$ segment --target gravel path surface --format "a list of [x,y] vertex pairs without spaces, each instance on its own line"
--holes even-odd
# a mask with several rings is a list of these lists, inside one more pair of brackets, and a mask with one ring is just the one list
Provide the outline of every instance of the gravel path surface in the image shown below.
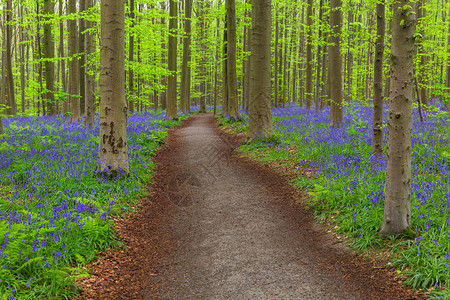
[[402,286],[392,271],[388,271],[357,255],[343,246],[342,241],[327,233],[322,226],[315,224],[312,214],[301,204],[296,204],[304,195],[288,184],[287,179],[268,167],[245,158],[239,158],[233,150],[241,140],[235,135],[227,134],[216,128],[216,120],[210,113],[192,117],[179,128],[171,130],[165,146],[156,157],[156,173],[148,196],[137,206],[138,212],[127,217],[115,220],[115,227],[121,242],[127,247],[127,251],[117,249],[102,253],[100,259],[93,263],[91,277],[79,279],[84,291],[79,299],[306,299],[422,299]]

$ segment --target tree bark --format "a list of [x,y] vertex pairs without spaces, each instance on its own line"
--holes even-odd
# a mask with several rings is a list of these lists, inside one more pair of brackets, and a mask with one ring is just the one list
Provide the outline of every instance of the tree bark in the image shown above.
[[[65,40],[64,33],[64,21],[62,20],[59,23],[60,42],[59,47],[59,57],[61,58],[65,57],[64,50],[64,43],[63,41]],[[66,72],[65,61],[66,60],[62,59],[59,61],[60,65],[61,74],[62,88],[62,92],[65,93],[67,92],[67,85]],[[70,111],[69,110],[69,98],[65,97],[64,99],[63,106],[63,114],[65,114]],[[62,19],[63,14],[63,0],[59,0],[59,15]]]
[[168,52],[168,67],[170,74],[168,78],[167,101],[167,112],[166,116],[170,119],[177,119],[177,36],[176,38],[177,30],[177,16],[178,12],[177,11],[178,7],[175,0],[170,0],[170,12],[169,29]]
[[[79,83],[80,87],[79,88],[80,98],[79,102],[80,106],[80,115],[85,115],[85,87],[86,81],[85,83],[86,78],[85,55],[85,17],[81,16],[79,19],[79,26],[78,33],[79,31],[78,48],[78,52],[80,56],[79,61]],[[79,5],[79,10],[81,14],[85,9],[85,0],[80,0]]]
[[386,179],[386,190],[383,222],[379,234],[385,236],[400,234],[409,228],[411,224],[411,169],[412,125],[413,97],[415,46],[414,36],[416,27],[416,16],[414,12],[414,1],[401,0],[393,4],[392,38],[391,55],[391,89],[389,103],[388,126],[388,157]]
[[[86,74],[85,97],[86,97],[85,104],[85,126],[94,126],[95,104],[95,73],[96,69],[93,63],[90,62],[91,56],[95,54],[95,45],[94,40],[95,32],[89,32],[86,36],[85,43],[86,43],[85,47],[86,51],[85,55],[87,64],[86,70]],[[94,0],[86,0],[85,6],[86,12],[92,9],[94,4]],[[92,29],[95,24],[91,21],[86,21],[86,29]]]
[[[166,76],[161,76],[161,84],[163,88],[162,92],[159,96],[159,102],[161,105],[161,109],[166,109],[166,81]],[[166,63],[165,52],[166,45],[165,42],[164,38],[163,41],[161,45],[161,64],[163,68]],[[163,13],[165,12],[166,8],[165,1],[161,1],[161,9]],[[165,27],[166,26],[164,17],[161,17],[161,27]],[[161,32],[162,36],[164,36],[164,31]]]
[[15,99],[15,93],[13,73],[12,66],[12,30],[13,24],[12,26],[13,15],[12,0],[7,0],[6,15],[6,23],[7,21],[6,30],[6,63],[7,73],[8,89],[7,87],[8,95],[8,103],[10,107],[9,111],[11,115],[17,115],[17,105]]
[[228,40],[227,47],[227,75],[228,97],[228,107],[229,105],[228,117],[230,121],[237,121],[241,119],[239,112],[237,89],[236,59],[236,17],[235,0],[226,0],[227,18],[227,36]]
[[[318,37],[319,43],[317,51],[317,65],[316,80],[315,103],[315,112],[318,112],[319,108],[320,96],[321,76],[321,54],[322,48],[320,44],[321,37],[322,33],[322,31],[321,27],[319,28]],[[322,21],[323,15],[323,0],[320,0],[319,9],[319,20]]]
[[426,9],[425,5],[426,0],[420,0],[416,2],[417,14],[417,19],[420,25],[420,32],[421,36],[418,40],[418,54],[420,58],[419,68],[417,73],[418,79],[420,98],[423,105],[424,109],[427,109],[428,103],[428,98],[427,91],[426,82],[424,77],[426,68],[426,54],[425,49],[423,43],[425,39],[425,31],[424,29],[425,25]]
[[279,30],[278,11],[277,4],[275,4],[275,35],[274,56],[274,106],[278,108],[278,75],[279,77],[278,70],[278,59],[279,39]]
[[[25,91],[26,87],[25,80],[25,46],[26,48],[25,42],[25,38],[24,29],[21,25],[20,28],[20,39],[23,44],[20,45],[20,70],[21,92],[21,110],[23,115],[25,112]],[[24,20],[23,18],[24,14],[23,5],[20,6],[21,21],[23,24]]]
[[332,127],[341,126],[343,122],[342,92],[342,58],[340,52],[340,39],[342,18],[341,5],[341,0],[330,0],[331,7],[330,18],[330,25],[332,32],[330,37],[329,56],[329,73],[330,95],[331,104],[330,113],[330,122]]
[[227,41],[227,18],[225,18],[225,25],[224,23],[225,28],[223,38],[223,54],[222,73],[222,116],[228,116],[228,93],[227,72]]
[[378,3],[376,7],[377,29],[377,35],[375,47],[374,76],[374,87],[373,110],[373,128],[372,151],[375,157],[381,160],[383,151],[383,132],[382,128],[383,122],[383,63],[384,48],[385,28],[385,5],[384,0],[382,2]]
[[55,47],[52,34],[52,26],[50,21],[53,16],[54,12],[54,2],[51,0],[44,0],[44,5],[43,10],[45,23],[44,24],[44,50],[45,66],[46,94],[46,101],[48,105],[47,115],[56,115],[56,109],[54,93],[54,65],[53,61],[55,54]]
[[101,173],[109,177],[115,177],[121,173],[129,173],[129,166],[127,144],[127,133],[126,129],[127,121],[127,109],[125,91],[125,14],[124,12],[125,0],[101,0],[101,23],[100,94],[101,98],[100,111],[100,140],[97,172]]
[[134,74],[133,70],[134,52],[134,35],[133,30],[135,22],[135,2],[134,0],[130,0],[130,12],[129,17],[131,22],[130,26],[129,39],[129,55],[128,59],[130,63],[129,69],[128,84],[129,82],[128,95],[128,105],[130,114],[134,113]]
[[307,27],[308,31],[307,35],[306,56],[306,88],[305,95],[306,109],[311,109],[312,95],[312,63],[313,65],[312,56],[312,36],[313,32],[312,32],[313,4],[313,0],[308,0],[307,11]]
[[[69,54],[70,58],[69,65],[69,97],[71,105],[71,113],[72,111],[71,120],[73,122],[78,122],[80,119],[80,115],[79,86],[79,62],[77,57],[74,56],[77,54],[77,20],[68,20],[69,41],[68,42]],[[77,12],[76,7],[76,1],[68,1],[68,14],[74,14]]]
[[190,112],[189,103],[189,93],[190,87],[189,72],[191,56],[191,26],[192,4],[192,0],[185,0],[185,18],[184,27],[185,35],[183,41],[183,55],[181,77],[181,85],[180,87],[181,91],[180,102],[181,110],[184,112]]
[[252,0],[252,28],[250,66],[250,90],[249,113],[249,125],[247,135],[248,140],[260,139],[266,138],[273,133],[273,129],[271,113],[271,35],[271,0]]

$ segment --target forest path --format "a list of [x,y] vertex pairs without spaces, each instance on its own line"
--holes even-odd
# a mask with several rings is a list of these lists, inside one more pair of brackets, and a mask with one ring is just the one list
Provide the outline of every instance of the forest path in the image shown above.
[[322,226],[314,225],[312,214],[300,205],[292,204],[300,195],[287,183],[286,179],[264,166],[233,154],[237,141],[216,129],[216,121],[211,114],[194,115],[182,128],[172,131],[168,145],[160,156],[151,201],[144,201],[142,210],[118,228],[123,241],[131,251],[104,255],[104,262],[97,269],[99,276],[83,295],[85,299],[323,299],[419,299],[393,280],[393,274],[379,268],[373,268],[372,264],[357,256],[343,246],[338,239],[324,232]]

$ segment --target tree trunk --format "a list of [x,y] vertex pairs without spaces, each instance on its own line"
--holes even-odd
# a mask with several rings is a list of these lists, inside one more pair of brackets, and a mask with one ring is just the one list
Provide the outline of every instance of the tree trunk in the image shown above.
[[[63,41],[65,40],[64,33],[64,21],[62,20],[59,23],[60,42],[59,47],[59,57],[61,58],[65,57],[64,50],[64,43]],[[62,59],[59,61],[60,65],[61,74],[62,88],[62,92],[65,93],[67,92],[67,87],[66,72],[65,61],[66,60]],[[65,114],[70,111],[69,110],[69,98],[64,97],[63,108],[63,114]],[[59,0],[59,15],[62,19],[63,16],[63,0]]]
[[46,95],[46,101],[48,105],[47,115],[56,115],[56,110],[54,92],[54,65],[53,61],[55,54],[55,47],[52,34],[52,26],[50,21],[53,16],[54,12],[54,2],[51,0],[44,0],[44,5],[43,10],[45,23],[44,24],[44,49],[45,67]]
[[130,64],[129,69],[129,74],[128,81],[129,85],[128,104],[130,114],[134,113],[134,75],[133,71],[134,51],[134,34],[133,29],[135,22],[135,2],[134,0],[130,0],[130,11],[129,18],[131,22],[130,26],[129,39],[129,57],[128,59]]
[[249,113],[249,124],[247,136],[248,140],[259,139],[268,137],[273,131],[271,112],[271,32],[271,0],[252,0],[252,28],[250,66],[250,90]]
[[420,32],[421,38],[418,38],[417,43],[418,41],[418,54],[420,58],[419,68],[417,73],[418,79],[420,97],[422,106],[426,109],[428,105],[428,98],[426,84],[424,77],[425,72],[426,68],[426,54],[425,49],[423,43],[425,39],[425,29],[424,31],[425,23],[426,9],[425,5],[426,0],[420,0],[416,2],[417,14],[417,19],[420,25]]
[[[87,65],[86,71],[85,100],[85,126],[94,126],[95,104],[95,73],[96,69],[94,64],[90,62],[91,56],[95,54],[95,45],[94,41],[95,33],[90,31],[86,36],[85,43],[86,43],[85,48],[86,52],[85,54]],[[85,8],[87,12],[92,9],[94,4],[94,0],[86,0],[86,4]],[[92,29],[95,24],[91,21],[86,21],[86,29]]]
[[383,222],[379,234],[385,236],[400,234],[409,228],[411,224],[411,167],[412,135],[413,87],[414,78],[413,73],[415,54],[414,36],[416,27],[416,16],[414,12],[414,2],[407,0],[401,0],[393,4],[392,38],[391,55],[391,89],[389,103],[388,128],[388,156],[386,179],[386,190]]
[[99,154],[97,171],[109,177],[115,177],[121,173],[129,173],[129,166],[127,144],[127,133],[126,129],[127,121],[127,111],[125,91],[125,25],[124,0],[101,0],[101,23],[100,94],[101,98],[100,111],[100,137]]
[[183,58],[182,62],[181,83],[181,88],[180,104],[182,112],[189,112],[190,110],[189,105],[188,107],[189,102],[189,98],[188,98],[190,86],[189,87],[190,82],[188,78],[189,73],[188,71],[191,58],[191,22],[192,4],[192,0],[185,0],[185,19],[184,26],[185,36],[183,40]]
[[[20,70],[21,92],[21,110],[23,115],[25,112],[25,87],[26,89],[25,80],[25,46],[26,48],[25,42],[25,38],[24,29],[21,25],[20,28],[20,39],[23,44],[20,45]],[[20,8],[21,19],[21,23],[23,23],[23,18],[24,14],[23,5],[21,5]]]
[[17,105],[15,99],[15,93],[13,73],[12,66],[12,27],[13,13],[12,0],[7,0],[7,4],[6,21],[7,22],[6,29],[6,62],[8,85],[8,103],[10,107],[9,111],[11,115],[17,115]]
[[[321,81],[321,51],[322,47],[321,47],[320,43],[319,43],[317,51],[317,65],[316,80],[315,103],[315,112],[318,112],[319,108],[320,91]],[[323,0],[320,0],[319,11],[319,20],[322,21],[323,15]],[[321,40],[322,30],[320,26],[319,28],[318,39]]]
[[[79,84],[79,61],[75,56],[77,52],[77,20],[68,20],[69,41],[68,42],[69,54],[70,58],[69,65],[69,97],[71,105],[71,113],[72,111],[71,120],[73,122],[78,122],[80,119],[80,111],[79,90],[78,92]],[[77,10],[76,9],[76,1],[68,1],[68,14],[75,14]]]
[[353,35],[350,31],[352,30],[352,25],[350,24],[354,22],[354,17],[352,9],[352,4],[350,0],[349,7],[350,5],[348,12],[348,24],[347,29],[349,33],[347,44],[348,42],[347,59],[347,102],[350,102],[352,99],[352,94],[353,74],[353,43],[353,39],[354,39]]
[[168,53],[168,67],[170,74],[168,78],[167,101],[167,118],[172,119],[177,119],[177,39],[176,35],[178,26],[177,25],[177,10],[178,6],[175,0],[170,0],[170,11],[169,30]]
[[[80,106],[80,114],[85,116],[85,87],[86,81],[85,83],[86,78],[85,76],[86,72],[85,61],[85,17],[81,16],[79,20],[79,26],[78,33],[79,31],[78,50],[79,55],[80,53],[79,64],[79,83],[80,87],[79,88],[80,98],[79,102]],[[85,0],[80,0],[79,5],[79,10],[81,14],[85,9]]]
[[[372,46],[372,39],[370,36],[369,41],[369,45],[367,54],[366,75],[366,93],[365,98],[367,102],[368,102],[371,97],[372,93],[372,81],[370,69],[372,65],[372,55],[373,51]],[[371,36],[372,31],[372,27],[374,22],[373,17],[373,15],[370,11],[369,29],[369,33]]]
[[[207,62],[206,55],[202,55],[199,63],[200,67],[199,74],[200,72],[200,95],[201,93],[200,100],[200,113],[206,113],[206,94]],[[199,12],[200,23],[200,48],[203,53],[207,54],[207,48],[206,41],[207,37],[206,30],[206,19],[207,9],[205,1],[203,1],[199,5],[200,14]]]
[[278,108],[278,75],[279,77],[278,70],[278,59],[279,39],[279,30],[278,11],[277,4],[275,4],[275,35],[274,56],[274,106]]
[[330,122],[332,127],[341,126],[343,122],[342,92],[342,58],[340,52],[340,40],[342,17],[341,4],[341,0],[330,0],[331,7],[330,18],[330,25],[332,32],[330,37],[329,56],[329,73],[330,95],[331,104],[330,113]]
[[286,5],[285,10],[284,31],[284,47],[283,68],[283,90],[282,107],[284,108],[286,104],[286,94],[288,87],[287,73],[288,65],[287,67],[288,47],[288,30],[287,21],[289,17],[288,14],[288,8]]
[[379,159],[381,159],[383,151],[383,132],[382,128],[383,122],[383,63],[384,48],[385,28],[385,4],[383,0],[382,2],[377,4],[376,8],[377,26],[377,36],[375,48],[374,75],[373,121],[373,129],[372,152]]
[[227,73],[227,18],[225,18],[225,22],[224,27],[225,25],[223,40],[223,54],[222,73],[222,116],[228,116],[228,94]]
[[227,47],[227,75],[228,97],[228,108],[229,106],[228,116],[230,121],[237,121],[241,119],[239,112],[237,89],[236,59],[236,19],[235,0],[226,0],[227,18],[227,36],[228,40]]
[[[159,101],[162,109],[166,109],[166,76],[160,76],[161,78],[161,84],[163,88],[163,89],[159,97]],[[161,64],[163,68],[166,63],[165,53],[166,44],[164,38],[163,41],[161,45]],[[166,9],[165,3],[164,0],[162,3],[161,1],[161,9],[164,14]],[[161,27],[165,27],[165,18],[161,16]],[[163,37],[164,35],[164,31],[161,33]]]
[[312,11],[313,5],[313,0],[308,0],[307,11],[307,26],[308,32],[307,36],[306,55],[306,88],[305,95],[306,109],[311,109],[312,95],[312,63],[313,65],[312,56],[312,33],[313,35],[312,28],[313,9]]

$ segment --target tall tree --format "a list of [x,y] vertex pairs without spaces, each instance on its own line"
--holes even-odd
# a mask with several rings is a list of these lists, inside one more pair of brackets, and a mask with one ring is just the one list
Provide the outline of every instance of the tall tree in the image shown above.
[[240,118],[238,102],[237,87],[236,60],[236,15],[235,0],[226,0],[227,18],[227,36],[228,40],[227,47],[227,76],[228,98],[228,116],[230,121],[238,121]]
[[278,10],[276,2],[275,4],[275,34],[274,55],[274,103],[275,107],[278,107],[278,78],[279,77],[278,70],[278,61],[279,41],[279,29]]
[[[59,60],[60,67],[62,86],[62,92],[65,93],[67,92],[66,68],[66,67],[64,58]],[[63,18],[63,0],[59,0],[59,16],[61,19],[59,23],[59,27],[60,41],[64,41],[64,22],[62,16]],[[61,58],[65,57],[64,44],[64,42],[60,42],[59,47],[59,57]],[[63,103],[63,112],[64,114],[68,112],[69,112],[69,103],[70,105],[69,99],[65,99]]]
[[[134,0],[130,0],[129,4],[130,8],[129,18],[131,23],[130,22],[129,43],[129,55],[128,60],[130,63],[128,81],[129,85],[128,92],[129,93],[128,100],[128,105],[130,113],[134,113],[134,74],[133,70],[134,52],[134,35],[133,30],[135,23],[135,2]],[[170,47],[169,50],[170,52]]]
[[[21,85],[20,83],[21,89],[21,109],[22,113],[25,113],[25,94],[26,84],[25,75],[26,77],[25,68],[25,49],[27,45],[25,43],[25,39],[24,26],[20,26],[20,39],[22,43],[19,47],[20,51],[20,79]],[[24,6],[22,3],[20,6],[21,23],[23,24],[24,22]]]
[[342,125],[343,119],[342,94],[342,57],[340,51],[340,39],[342,19],[341,0],[330,0],[330,6],[331,10],[330,15],[330,25],[332,32],[330,37],[329,56],[329,73],[330,95],[331,104],[330,111],[330,122],[333,127]]
[[383,147],[383,133],[382,129],[383,119],[382,121],[383,113],[383,63],[384,49],[385,27],[385,5],[384,0],[380,0],[377,4],[376,8],[377,30],[377,36],[375,46],[374,75],[374,87],[373,110],[373,128],[372,151],[375,156],[379,159],[382,157]]
[[79,92],[80,96],[79,100],[80,112],[81,115],[85,115],[85,93],[86,69],[85,62],[86,64],[85,55],[85,17],[84,13],[85,9],[85,0],[79,0],[79,11],[81,16],[79,19],[79,23],[78,34],[79,32],[78,43],[79,63]]
[[169,30],[168,53],[168,67],[170,74],[168,78],[167,101],[167,117],[170,119],[177,119],[177,35],[177,10],[178,6],[175,0],[170,0],[170,11]]
[[427,108],[428,104],[428,99],[426,83],[425,77],[424,75],[426,67],[426,54],[424,45],[425,37],[425,30],[424,30],[426,23],[425,19],[426,15],[426,8],[425,4],[426,0],[420,0],[416,2],[417,14],[417,19],[419,23],[420,27],[420,38],[417,38],[418,46],[418,53],[420,60],[419,66],[417,74],[419,86],[419,91],[420,95],[419,99],[421,99],[421,104],[423,104],[425,109]]
[[127,109],[125,91],[125,11],[125,0],[101,0],[101,39],[100,62],[100,96],[101,100],[100,107],[100,139],[97,171],[108,176],[117,176],[121,171],[129,174],[129,165],[127,145],[127,133],[126,129],[127,121]]
[[180,102],[181,110],[185,112],[190,112],[189,102],[190,78],[189,66],[191,58],[191,22],[192,4],[192,0],[185,0],[185,18],[184,27],[185,35],[183,39],[183,57],[182,64],[180,94]]
[[13,13],[12,0],[6,0],[6,23],[7,21],[6,28],[6,59],[7,85],[8,103],[10,107],[9,114],[13,115],[17,115],[17,105],[15,99],[15,92],[13,72],[12,65],[12,33],[13,23],[12,25],[13,17]]
[[250,89],[249,112],[249,125],[247,135],[248,140],[263,138],[267,137],[273,133],[273,129],[271,113],[271,26],[271,0],[252,0],[252,9],[251,49],[250,64]]
[[415,45],[414,36],[416,28],[416,16],[414,12],[415,0],[398,0],[393,5],[391,60],[391,87],[389,103],[388,126],[388,157],[386,179],[386,190],[383,222],[379,232],[380,236],[386,236],[400,234],[409,228],[411,224],[411,167],[412,133],[413,90],[414,76]]
[[53,0],[44,0],[43,10],[45,23],[44,24],[44,47],[45,69],[46,95],[46,101],[48,104],[48,108],[47,113],[50,115],[56,115],[56,109],[54,93],[54,65],[53,61],[55,54],[55,45],[53,40],[52,31],[52,24],[51,20],[53,17],[55,4]]
[[227,45],[228,41],[227,34],[227,24],[227,16],[225,19],[225,23],[224,25],[225,27],[223,35],[223,53],[222,74],[222,115],[224,116],[228,116],[228,111],[229,107],[228,102],[228,92],[227,73],[228,75],[227,68],[227,51],[228,47]]
[[[68,23],[69,39],[68,44],[70,61],[69,62],[69,100],[71,104],[71,121],[80,121],[80,105],[78,87],[79,89],[79,62],[76,56],[77,52],[77,23],[76,19],[72,18],[67,21]],[[77,10],[76,5],[76,1],[68,1],[68,14],[76,14]]]
[[[91,61],[92,57],[95,53],[95,47],[94,38],[95,34],[92,30],[95,24],[90,20],[86,20],[86,28],[87,32],[85,40],[85,59],[87,63],[86,70],[85,98],[85,126],[94,126],[95,102],[95,66]],[[92,9],[94,4],[94,0],[86,0],[85,6],[85,10],[89,13]]]
[[[313,31],[312,25],[313,17],[313,0],[308,0],[307,9],[307,30],[308,30],[307,34],[306,57],[306,89],[305,93],[306,99],[305,98],[306,105],[306,109],[311,109],[312,95],[312,76],[313,78],[312,69],[313,62],[312,57],[312,53]],[[332,2],[336,0],[331,0]]]

